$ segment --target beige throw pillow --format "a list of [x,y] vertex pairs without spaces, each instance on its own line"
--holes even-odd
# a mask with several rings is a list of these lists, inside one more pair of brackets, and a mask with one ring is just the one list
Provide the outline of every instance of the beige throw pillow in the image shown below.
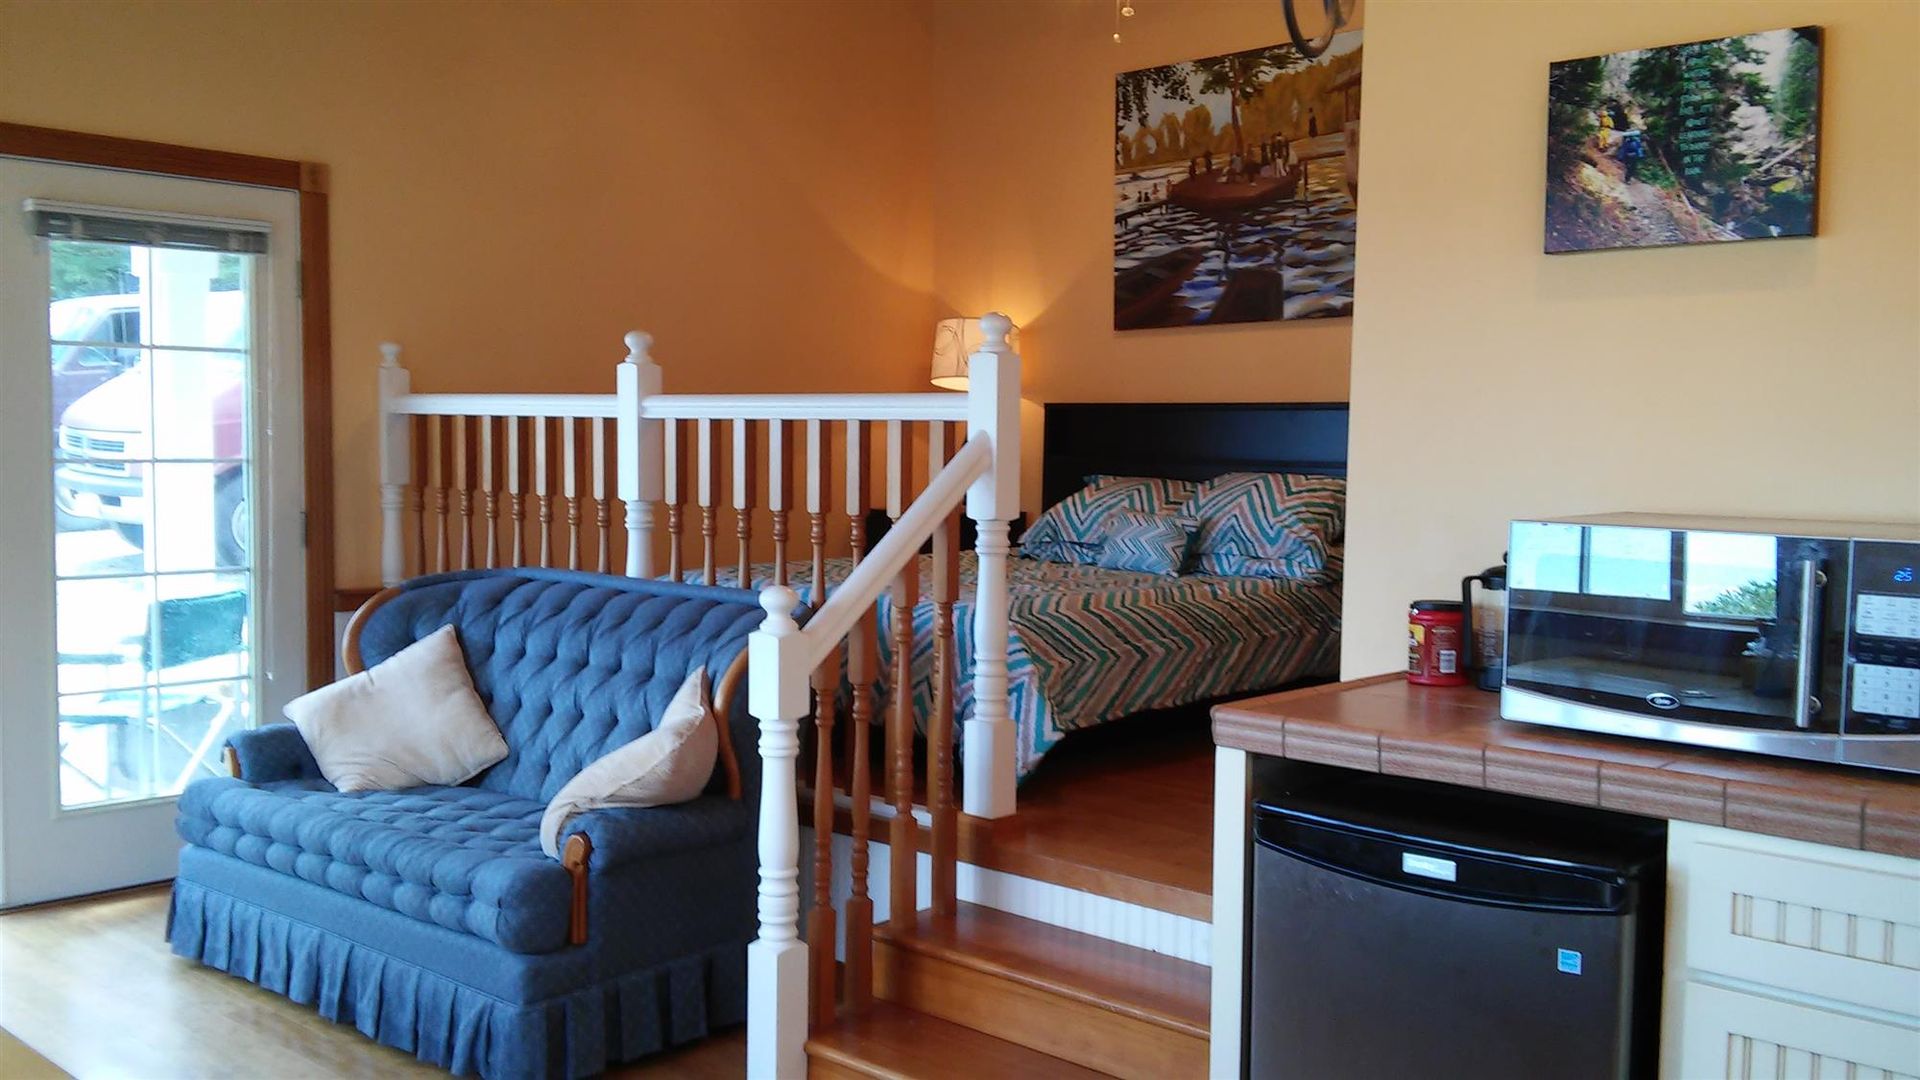
[[446,625],[369,669],[295,699],[286,705],[283,713],[296,726],[327,780],[343,792],[403,789],[420,785],[459,785],[508,756],[507,744],[473,687],[454,628]]
[[699,796],[708,784],[717,760],[719,741],[718,722],[709,703],[705,667],[696,668],[681,685],[654,729],[592,762],[564,786],[551,800],[541,823],[541,845],[549,857],[560,858],[561,831],[572,817],[587,811],[607,807],[654,807],[689,801]]

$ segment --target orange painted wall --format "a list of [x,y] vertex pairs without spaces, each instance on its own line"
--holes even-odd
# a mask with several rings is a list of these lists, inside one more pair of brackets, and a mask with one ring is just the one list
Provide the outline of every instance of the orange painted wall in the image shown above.
[[1276,0],[1147,0],[1121,25],[1122,42],[1114,44],[1115,6],[1107,0],[1049,3],[936,0],[934,12],[934,289],[945,312],[971,314],[998,305],[1020,323],[1027,397],[1037,401],[1307,401],[1347,399],[1352,319],[1116,332],[1112,327],[1113,78],[1116,72],[1280,42],[1288,35]]
[[[1510,518],[1628,510],[1920,522],[1920,73],[1920,4],[1752,0],[1736,3],[1455,1],[1450,3],[1376,2],[1372,9],[1354,355],[1342,672],[1351,678],[1392,670],[1405,661],[1405,605],[1414,598],[1455,596],[1460,578],[1500,558]],[[1818,237],[1547,256],[1542,254],[1547,67],[1552,60],[1806,24],[1825,26]],[[1435,120],[1436,94],[1451,102],[1473,137]]]
[[0,117],[20,122],[322,162],[332,171],[338,580],[352,586],[377,580],[374,372],[380,340],[401,341],[416,390],[610,392],[625,329],[653,332],[669,391],[920,389],[934,316],[929,161],[931,14],[924,5],[839,2],[552,4],[94,3],[0,3]]

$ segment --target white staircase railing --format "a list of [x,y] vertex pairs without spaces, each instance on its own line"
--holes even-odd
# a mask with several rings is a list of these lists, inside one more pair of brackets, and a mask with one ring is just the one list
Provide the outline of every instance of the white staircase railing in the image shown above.
[[[972,357],[966,393],[751,395],[667,395],[646,334],[629,333],[613,394],[415,394],[398,345],[383,345],[379,375],[381,575],[388,585],[414,574],[480,567],[539,565],[761,584],[766,619],[749,644],[749,703],[761,727],[759,935],[749,951],[749,1076],[803,1077],[807,1028],[835,1015],[835,913],[828,893],[838,756],[845,754],[854,897],[844,905],[848,1001],[857,1007],[870,998],[872,904],[866,882],[879,604],[890,601],[894,690],[885,726],[891,911],[916,909],[915,730],[926,730],[927,809],[934,865],[931,907],[954,911],[957,811],[987,819],[1014,812],[1015,735],[1007,700],[1009,526],[1019,509],[1020,362],[1007,340],[1012,323],[997,313],[981,319],[985,342]],[[800,934],[798,775],[802,720],[814,717],[814,891],[807,937],[820,950],[811,956]],[[913,614],[919,602],[919,552],[931,538],[935,681],[931,715],[913,714]],[[973,671],[959,672],[952,623],[958,595],[958,516],[962,503],[976,527],[977,586],[972,609]],[[952,737],[957,678],[972,678],[973,713],[964,721],[965,790],[952,797]],[[884,476],[888,533],[867,552],[868,493],[875,476]],[[807,513],[810,560],[789,564],[790,516]],[[790,586],[809,574],[813,613],[803,629],[792,617],[800,598]],[[852,701],[839,749],[831,738],[844,680]],[[841,549],[855,559],[843,581],[831,583],[828,558]],[[916,492],[912,456],[924,445],[926,483]],[[736,558],[720,558],[729,518]],[[844,549],[832,534],[836,508],[844,517]]]
[[[974,607],[974,713],[965,728],[966,812],[985,818],[1013,812],[1014,735],[1006,707],[1008,527],[1018,508],[1019,360],[1005,341],[1011,322],[991,314],[982,321],[988,341],[970,360],[967,440],[893,523],[886,535],[801,628],[792,616],[800,598],[790,589],[774,585],[761,594],[767,618],[749,640],[749,706],[761,726],[762,788],[759,825],[759,935],[749,951],[748,1076],[804,1077],[806,1031],[834,1016],[832,923],[811,922],[812,965],[799,933],[800,898],[797,764],[800,721],[815,710],[830,711],[831,702],[814,688],[839,686],[818,676],[846,643],[851,657],[861,650],[860,630],[890,587],[895,590],[894,713],[889,733],[893,813],[889,837],[891,916],[904,918],[917,908],[917,829],[912,809],[911,614],[919,595],[915,570],[923,543],[935,539],[936,599],[952,553],[941,531],[964,500],[977,532],[978,584]],[[848,905],[848,1003],[857,1008],[868,999],[872,976],[865,943],[871,932],[871,904],[864,895],[864,753],[851,754],[854,827],[854,896]],[[936,740],[950,733],[951,713],[937,704],[929,721],[927,783],[936,839],[933,908],[952,912],[952,843],[941,852],[942,792],[952,781]],[[816,814],[815,904],[824,903],[830,859]],[[938,693],[955,673],[951,656],[936,657]],[[832,796],[816,782],[815,807]]]

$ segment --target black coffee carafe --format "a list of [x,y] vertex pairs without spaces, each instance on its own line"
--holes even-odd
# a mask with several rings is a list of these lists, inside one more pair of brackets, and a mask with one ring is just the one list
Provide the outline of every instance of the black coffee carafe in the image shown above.
[[[1469,679],[1482,690],[1500,691],[1504,678],[1505,657],[1507,566],[1503,563],[1462,579],[1463,630],[1462,639]],[[1483,589],[1477,608],[1472,586],[1479,583]]]

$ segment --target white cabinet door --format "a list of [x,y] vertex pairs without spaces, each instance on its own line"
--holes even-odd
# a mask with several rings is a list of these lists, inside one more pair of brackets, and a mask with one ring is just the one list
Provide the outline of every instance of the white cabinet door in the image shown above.
[[1681,1016],[1680,1077],[1684,1080],[1750,1080],[1800,1077],[1851,1080],[1913,1080],[1920,1075],[1920,1030],[1694,982],[1686,987]]

